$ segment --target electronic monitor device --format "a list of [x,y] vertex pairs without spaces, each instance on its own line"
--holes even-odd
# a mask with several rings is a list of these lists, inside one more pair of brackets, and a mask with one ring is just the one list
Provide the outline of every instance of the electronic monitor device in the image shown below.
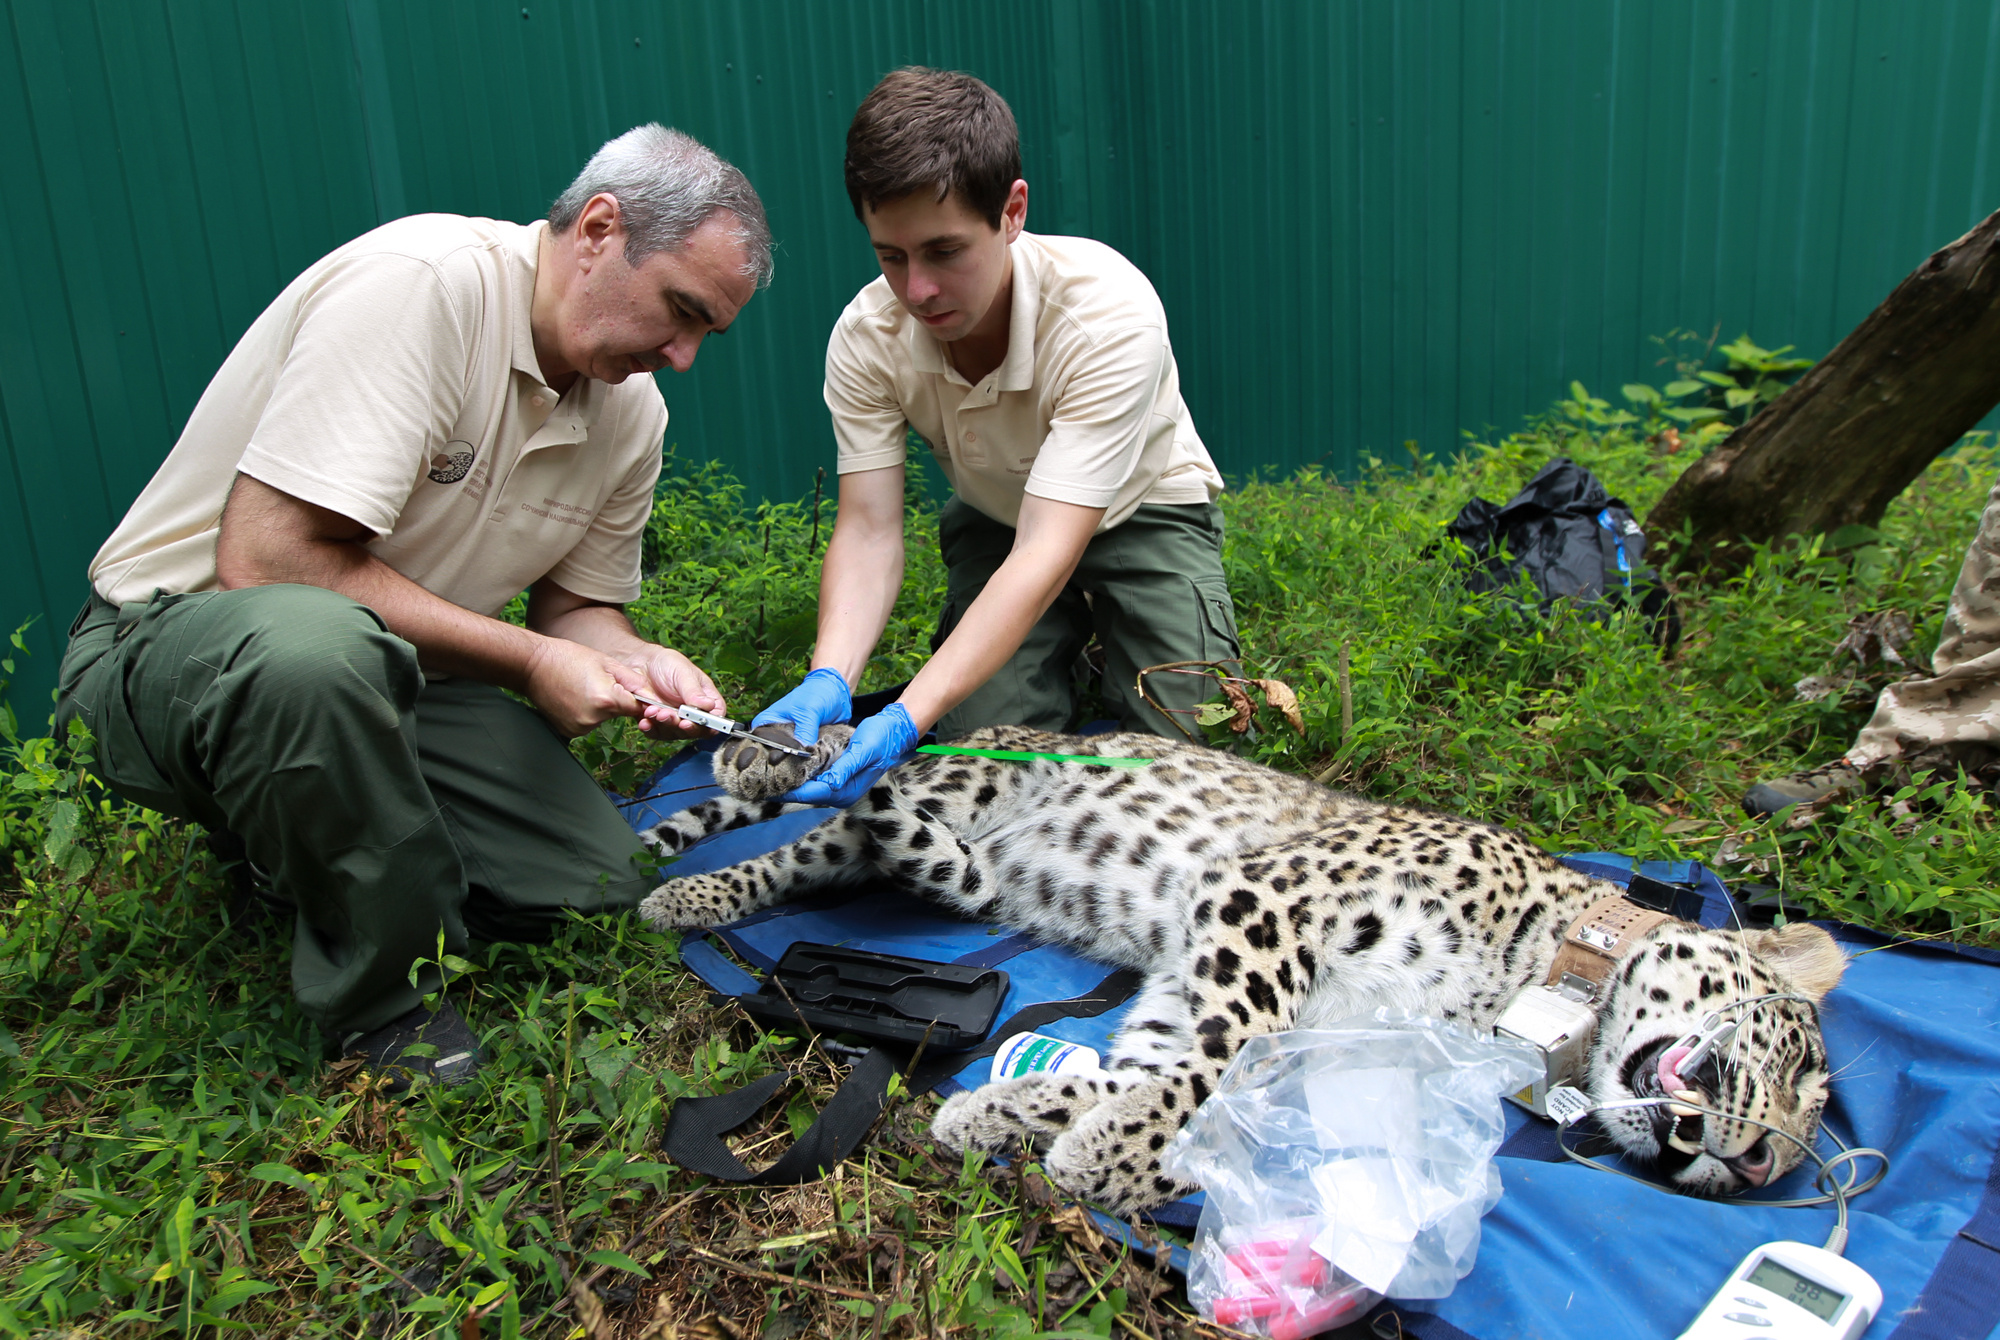
[[1796,1242],[1781,1241],[1764,1244],[1748,1254],[1680,1338],[1686,1340],[1859,1340],[1882,1306],[1881,1288],[1861,1267],[1825,1249]]

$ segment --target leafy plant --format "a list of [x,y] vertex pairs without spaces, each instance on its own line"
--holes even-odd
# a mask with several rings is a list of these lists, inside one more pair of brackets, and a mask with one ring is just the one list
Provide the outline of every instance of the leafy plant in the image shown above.
[[[1622,386],[1622,396],[1639,410],[1631,419],[1618,419],[1605,401],[1589,401],[1592,425],[1600,427],[1643,421],[1647,437],[1668,447],[1668,455],[1686,445],[1703,452],[1779,397],[1813,361],[1790,356],[1793,345],[1767,351],[1744,335],[1716,350],[1714,332],[1704,340],[1690,331],[1677,330],[1655,340],[1668,352],[1659,362],[1671,365],[1677,375],[1660,388],[1644,382]],[[1719,369],[1707,366],[1712,352],[1722,354],[1725,364]],[[1588,400],[1580,384],[1573,384],[1573,400]]]

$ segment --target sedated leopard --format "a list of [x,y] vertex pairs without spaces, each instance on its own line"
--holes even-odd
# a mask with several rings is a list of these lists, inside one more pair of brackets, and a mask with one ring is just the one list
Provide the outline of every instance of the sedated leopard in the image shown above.
[[[1001,1152],[1031,1140],[1058,1186],[1127,1214],[1192,1191],[1162,1172],[1161,1151],[1250,1035],[1319,1026],[1388,1006],[1488,1029],[1519,987],[1543,981],[1572,920],[1615,887],[1577,873],[1506,829],[1345,795],[1216,750],[1135,733],[1081,738],[1001,726],[976,732],[958,744],[1046,753],[1150,758],[1144,767],[921,754],[886,772],[857,804],[785,847],[720,871],[666,880],[640,912],[658,927],[706,927],[735,919],[816,885],[869,872],[976,920],[998,922],[1146,974],[1099,1076],[1023,1076],[950,1097],[935,1115],[932,1134],[949,1149]],[[1810,1145],[1828,1094],[1829,1073],[1815,1007],[1844,971],[1844,956],[1824,930],[1798,922],[1777,931],[1726,932],[1670,920],[1647,932],[1604,985],[1587,1086],[1594,1102],[1662,1096],[1662,1057],[1708,1014],[1760,995],[1803,995],[1750,1008],[1734,1044],[1679,1080],[1717,1111],[1763,1119]],[[1800,1148],[1739,1120],[1682,1120],[1660,1105],[1603,1112],[1599,1120],[1616,1143],[1693,1194],[1728,1195],[1775,1179],[1802,1160]],[[691,807],[643,835],[656,849],[676,853],[706,835],[800,808],[770,799],[820,768],[845,744],[845,728],[832,728],[808,762],[735,741],[717,753],[716,777],[731,794]]]

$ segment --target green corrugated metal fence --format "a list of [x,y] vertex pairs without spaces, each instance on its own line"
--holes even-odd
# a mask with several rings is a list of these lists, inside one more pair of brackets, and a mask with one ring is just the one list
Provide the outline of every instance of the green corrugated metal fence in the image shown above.
[[1512,425],[1576,378],[1603,388],[1653,372],[1649,335],[1691,325],[1824,351],[1924,255],[2000,204],[2000,6],[1953,0],[1899,6],[1858,0],[1541,0],[1208,3],[745,0],[724,4],[555,0],[0,0],[0,143],[6,146],[0,257],[0,627],[42,614],[16,703],[37,720],[89,557],[163,456],[231,341],[299,268],[377,221],[423,210],[534,218],[600,141],[644,119],[681,125],[743,166],[764,194],[780,244],[778,281],[688,375],[662,377],[681,454],[724,459],[767,496],[799,496],[832,454],[817,382],[827,327],[873,264],[839,184],[840,143],[851,109],[881,71],[911,61],[972,69],[1009,96],[1023,127],[1033,228],[1102,237],[1151,274],[1169,310],[1187,398],[1225,471],[1352,464],[1360,451],[1449,450],[1462,430]]

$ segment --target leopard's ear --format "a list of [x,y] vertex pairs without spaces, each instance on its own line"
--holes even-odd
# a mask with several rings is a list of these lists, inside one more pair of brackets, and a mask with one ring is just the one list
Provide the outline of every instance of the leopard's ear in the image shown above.
[[1794,922],[1775,930],[1745,932],[1743,937],[1750,952],[1787,979],[1802,994],[1817,1002],[1838,984],[1847,964],[1847,957],[1832,936],[1820,927],[1804,922]]

